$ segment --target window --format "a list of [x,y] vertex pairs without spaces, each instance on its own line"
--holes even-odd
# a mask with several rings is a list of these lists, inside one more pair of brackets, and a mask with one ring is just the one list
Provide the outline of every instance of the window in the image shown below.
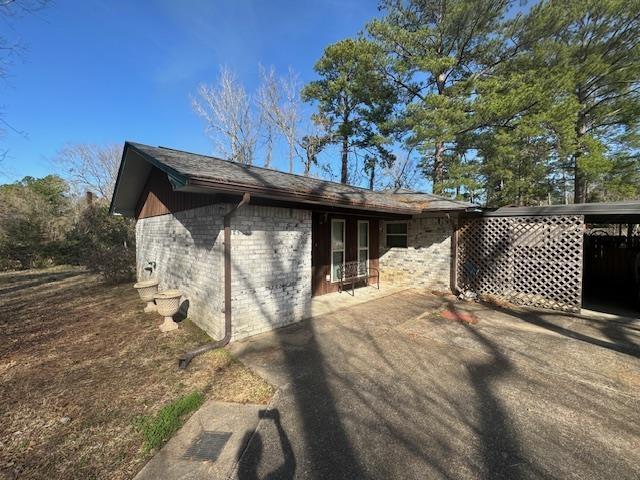
[[340,265],[344,265],[345,257],[345,220],[341,219],[331,219],[331,281],[335,283],[338,279],[338,268]]
[[407,248],[408,243],[407,238],[408,238],[407,231],[407,223],[386,223],[386,246],[390,248],[393,247],[403,248]]
[[358,276],[364,276],[368,275],[369,259],[369,221],[358,221]]

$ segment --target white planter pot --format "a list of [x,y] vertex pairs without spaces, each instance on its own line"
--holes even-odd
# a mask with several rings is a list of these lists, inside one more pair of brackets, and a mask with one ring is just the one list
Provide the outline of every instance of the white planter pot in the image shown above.
[[136,283],[133,287],[137,290],[140,297],[144,302],[148,302],[144,309],[145,312],[151,312],[156,311],[156,306],[154,302],[154,298],[158,291],[158,280],[153,279]]
[[160,328],[161,331],[165,332],[177,329],[178,325],[173,319],[173,317],[179,310],[182,293],[177,290],[169,290],[160,292],[154,296],[158,313],[164,317],[164,321]]

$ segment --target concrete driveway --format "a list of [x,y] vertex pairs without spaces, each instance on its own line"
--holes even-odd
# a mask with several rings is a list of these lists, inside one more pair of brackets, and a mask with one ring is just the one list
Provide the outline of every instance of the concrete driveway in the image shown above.
[[[629,320],[615,320],[469,304],[408,289],[232,345],[235,355],[282,390],[248,442],[234,475],[239,479],[295,478],[334,479],[384,478],[517,479],[523,478],[640,479],[640,323]],[[471,311],[479,321],[475,325],[444,319],[439,314],[446,309]]]

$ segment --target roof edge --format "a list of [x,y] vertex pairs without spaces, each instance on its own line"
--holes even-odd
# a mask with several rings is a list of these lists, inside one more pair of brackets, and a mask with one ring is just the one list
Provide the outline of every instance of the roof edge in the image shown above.
[[325,196],[298,192],[288,189],[275,189],[270,187],[254,186],[250,186],[245,184],[232,182],[221,182],[213,179],[201,177],[192,176],[187,179],[188,182],[187,186],[176,189],[182,191],[197,190],[209,190],[213,192],[234,193],[238,193],[249,192],[255,195],[267,198],[273,198],[291,200],[296,200],[301,203],[345,207],[362,210],[409,215],[414,215],[422,213],[422,209],[410,208],[394,208],[381,206],[381,205],[350,201],[338,198],[329,198]]
[[567,204],[521,207],[503,207],[492,209],[484,209],[481,213],[482,216],[490,217],[525,216],[566,215],[618,215],[631,214],[640,215],[640,201],[621,201],[619,202],[599,202],[575,204]]
[[[130,150],[135,152],[144,160],[153,166],[166,173],[174,189],[183,188],[188,184],[188,178],[170,167],[160,162],[150,155],[138,148],[133,142],[125,141],[122,155],[108,212],[112,215],[116,214],[115,209],[116,201],[121,183],[121,179],[126,167],[128,154]],[[130,210],[125,211],[130,213]]]
[[124,167],[126,155],[127,150],[130,145],[130,141],[125,141],[124,144],[123,151],[121,156],[120,163],[118,170],[118,172],[114,186],[114,190],[112,193],[108,213],[113,216],[114,213],[114,203],[116,198],[120,183],[120,181]]
[[[126,207],[122,203],[122,183],[128,172],[142,160],[166,174],[174,191],[209,193],[221,192],[235,194],[247,192],[267,198],[277,198],[305,204],[344,207],[358,210],[407,215],[418,215],[431,212],[464,212],[478,208],[473,204],[432,194],[425,194],[430,200],[447,202],[448,204],[429,209],[428,205],[401,201],[401,197],[387,205],[383,202],[378,202],[371,198],[368,201],[344,194],[336,193],[329,195],[318,193],[312,189],[305,191],[278,185],[261,184],[247,184],[233,178],[225,179],[202,175],[195,172],[181,172],[156,157],[154,150],[159,149],[234,163],[230,161],[166,147],[154,147],[130,141],[125,141],[122,155],[109,210],[112,215]],[[376,192],[362,187],[349,185],[353,190],[384,194],[386,192]],[[264,170],[300,177],[300,175],[269,169]],[[319,180],[325,183],[339,183],[325,180]],[[135,156],[131,157],[131,152],[135,152]],[[250,167],[264,169],[254,165]],[[413,194],[423,194],[421,191]]]

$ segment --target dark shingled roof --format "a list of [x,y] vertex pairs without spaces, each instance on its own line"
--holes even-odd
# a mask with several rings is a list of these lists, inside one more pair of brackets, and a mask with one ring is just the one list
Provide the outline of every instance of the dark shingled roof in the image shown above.
[[[427,211],[455,211],[471,209],[476,207],[469,203],[452,200],[429,194],[404,190],[380,192],[304,176],[286,173],[270,169],[236,163],[218,158],[161,147],[154,147],[126,141],[118,184],[127,173],[123,171],[128,149],[132,150],[140,155],[151,164],[167,173],[177,191],[238,191],[247,190],[257,196],[267,193],[301,202],[336,205],[398,213],[415,214]],[[119,193],[117,184],[114,196],[114,204]],[[113,212],[119,210],[111,204]]]

